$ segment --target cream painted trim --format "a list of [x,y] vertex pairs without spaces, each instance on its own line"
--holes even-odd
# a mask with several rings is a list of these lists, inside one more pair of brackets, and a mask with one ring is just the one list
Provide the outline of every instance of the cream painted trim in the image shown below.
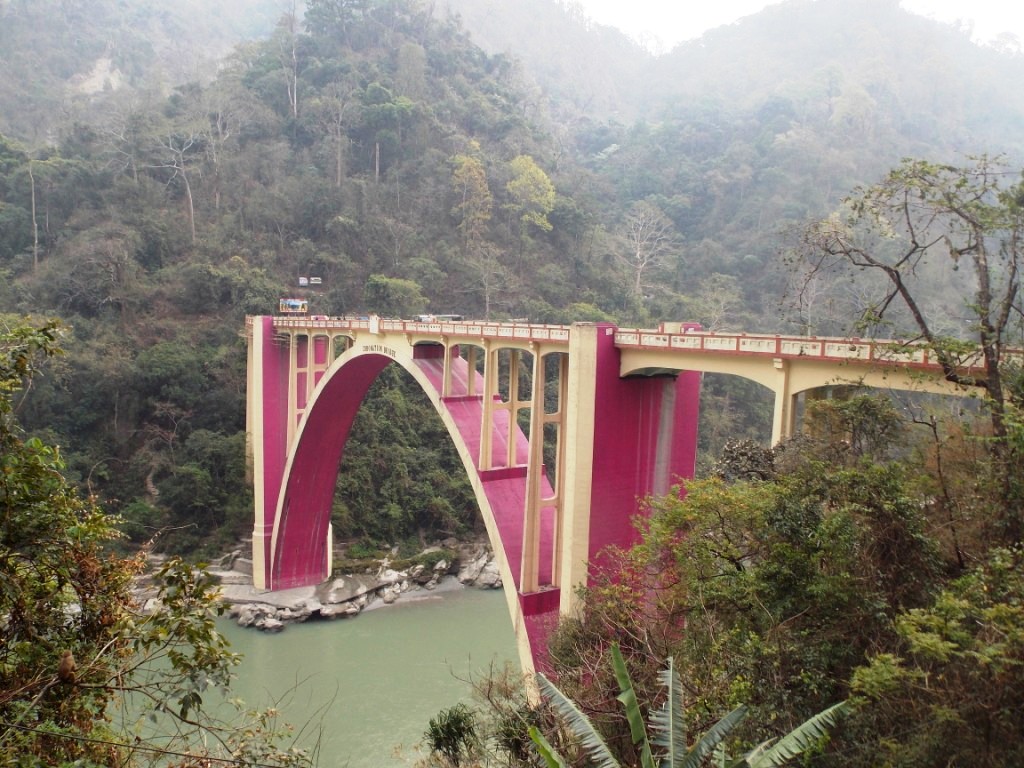
[[249,340],[249,357],[250,369],[248,373],[247,394],[247,425],[249,429],[248,439],[251,443],[253,471],[254,507],[254,521],[252,541],[253,586],[261,590],[267,588],[264,570],[266,560],[265,537],[265,490],[264,463],[265,459],[264,444],[263,393],[264,384],[263,377],[263,324],[256,317],[252,325],[252,334]]
[[589,324],[578,324],[571,327],[565,409],[565,466],[560,573],[557,581],[561,585],[560,612],[564,615],[574,615],[579,609],[576,588],[586,584],[588,574],[590,517],[592,497],[592,472],[594,445],[598,332],[604,330]]

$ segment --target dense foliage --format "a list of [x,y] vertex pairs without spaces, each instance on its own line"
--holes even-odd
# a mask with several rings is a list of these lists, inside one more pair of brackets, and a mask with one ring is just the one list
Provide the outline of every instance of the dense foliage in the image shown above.
[[[388,548],[396,544],[408,544],[408,549],[416,553],[432,540],[450,538],[465,539],[481,534],[483,524],[466,473],[442,423],[424,394],[414,382],[402,376],[396,365],[386,370],[373,385],[370,397],[357,415],[341,466],[332,517],[334,528],[342,537]],[[376,510],[374,515],[359,514],[364,509]]]
[[288,747],[274,713],[238,713],[238,719],[226,718],[216,703],[229,689],[232,667],[239,661],[215,629],[214,617],[221,612],[213,582],[205,573],[171,559],[155,574],[161,610],[144,615],[131,590],[132,580],[146,564],[142,556],[126,560],[110,554],[109,543],[118,536],[115,521],[64,479],[60,449],[23,435],[12,414],[22,389],[36,378],[38,360],[59,353],[60,325],[0,325],[0,663],[0,760],[11,765],[141,766],[156,758],[226,759],[235,764],[308,765],[306,753]]
[[[849,698],[854,708],[825,749],[821,764],[859,766],[886,764],[924,766],[1013,764],[1020,759],[1022,627],[1019,541],[998,525],[1001,489],[985,479],[984,461],[946,464],[944,479],[933,474],[936,445],[907,443],[913,433],[893,431],[899,417],[887,401],[861,395],[813,407],[811,433],[770,451],[744,442],[732,443],[716,466],[718,477],[686,483],[686,497],[655,499],[639,545],[618,555],[618,561],[587,594],[582,616],[562,623],[550,647],[553,678],[600,730],[607,745],[629,765],[640,760],[618,704],[620,684],[607,662],[612,646],[621,647],[640,701],[660,703],[659,668],[671,656],[682,682],[689,731],[707,729],[727,712],[744,703],[758,727],[735,729],[732,751],[747,749],[770,735],[784,733],[834,702]],[[933,502],[940,486],[949,506],[987,519],[990,525],[972,529],[966,519],[947,517],[948,507]],[[962,436],[948,436],[943,451],[953,455]]]

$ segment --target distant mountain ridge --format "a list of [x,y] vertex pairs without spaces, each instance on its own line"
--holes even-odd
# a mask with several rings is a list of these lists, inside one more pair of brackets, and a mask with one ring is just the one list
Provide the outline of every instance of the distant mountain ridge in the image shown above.
[[1024,93],[1018,86],[1024,76],[1024,55],[973,43],[964,30],[902,10],[898,0],[787,0],[682,44],[662,56],[653,56],[621,32],[589,21],[577,4],[560,0],[522,0],[513,4],[496,0],[442,0],[437,11],[457,13],[474,40],[488,51],[512,54],[564,114],[570,104],[579,118],[629,123],[634,119],[657,120],[678,111],[679,104],[720,104],[732,110],[758,109],[765,101],[781,99],[795,103],[818,99],[827,119],[835,118],[836,110],[858,110],[877,128],[913,135],[886,157],[929,151],[938,142],[945,152],[1004,152],[1024,158]]
[[280,0],[219,0],[215,3],[191,0],[168,3],[163,0],[133,0],[129,3],[106,0],[7,0],[0,4],[0,132],[35,144],[52,142],[56,119],[68,120],[89,112],[98,94],[126,87],[170,86],[215,74],[218,61],[241,41],[268,37],[283,9]]

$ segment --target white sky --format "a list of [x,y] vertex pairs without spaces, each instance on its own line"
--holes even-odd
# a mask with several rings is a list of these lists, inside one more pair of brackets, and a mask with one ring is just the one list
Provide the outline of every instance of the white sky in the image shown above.
[[[674,2],[667,0],[579,0],[588,16],[598,23],[617,27],[654,50],[668,49],[678,42],[698,37],[707,30],[736,21],[780,0],[714,0],[710,2]],[[907,10],[942,21],[964,23],[973,28],[975,40],[986,42],[1005,32],[1013,33],[1024,43],[1024,3],[1016,0],[902,0],[901,5]]]

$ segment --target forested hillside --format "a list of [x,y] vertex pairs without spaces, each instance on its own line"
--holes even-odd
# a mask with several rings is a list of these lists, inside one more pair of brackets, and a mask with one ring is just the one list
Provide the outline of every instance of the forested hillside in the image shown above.
[[109,99],[113,94],[152,91],[197,78],[207,81],[215,76],[218,61],[241,41],[267,37],[284,5],[278,0],[222,0],[214,4],[194,0],[166,3],[155,0],[134,0],[130,4],[111,0],[3,0],[0,9],[0,134],[22,138],[34,144],[58,142],[69,121],[94,120],[116,104]]
[[[136,539],[168,526],[167,547],[216,546],[246,531],[251,513],[243,476],[244,315],[271,312],[303,275],[323,278],[311,308],[317,313],[375,312],[403,316],[428,311],[550,322],[607,319],[630,325],[691,318],[713,329],[838,331],[859,314],[858,296],[836,293],[812,321],[783,312],[789,269],[779,256],[788,230],[830,210],[854,185],[873,181],[906,154],[948,160],[960,153],[1002,153],[1021,159],[1020,56],[974,46],[961,33],[909,15],[890,2],[788,2],[656,59],[613,31],[593,26],[565,3],[501,4],[502,12],[523,11],[506,29],[522,31],[543,10],[547,55],[501,41],[494,26],[467,32],[445,8],[412,0],[310,0],[305,9],[287,4],[267,35],[233,48],[213,67],[200,57],[166,55],[183,26],[208,30],[188,45],[223,47],[230,34],[252,35],[269,10],[242,17],[243,4],[216,4],[219,26],[202,5],[87,4],[9,1],[0,6],[0,65],[5,73],[0,109],[0,308],[9,313],[59,316],[74,330],[64,363],[38,382],[22,407],[24,423],[62,445],[75,478],[124,514]],[[340,493],[335,514],[342,535],[392,542],[429,524],[457,532],[475,524],[472,503],[462,490],[442,487],[403,510],[399,481],[373,471],[374,494],[361,500]],[[742,386],[708,380],[705,437],[713,449],[730,436],[762,434],[766,413],[736,408],[758,398]],[[405,430],[426,420],[430,409],[409,391],[401,398],[418,416],[396,421],[388,404],[368,419],[395,421],[392,465],[439,478],[450,474],[450,455],[412,461],[418,438]],[[107,73],[99,92],[68,98],[70,83],[95,72]]]

